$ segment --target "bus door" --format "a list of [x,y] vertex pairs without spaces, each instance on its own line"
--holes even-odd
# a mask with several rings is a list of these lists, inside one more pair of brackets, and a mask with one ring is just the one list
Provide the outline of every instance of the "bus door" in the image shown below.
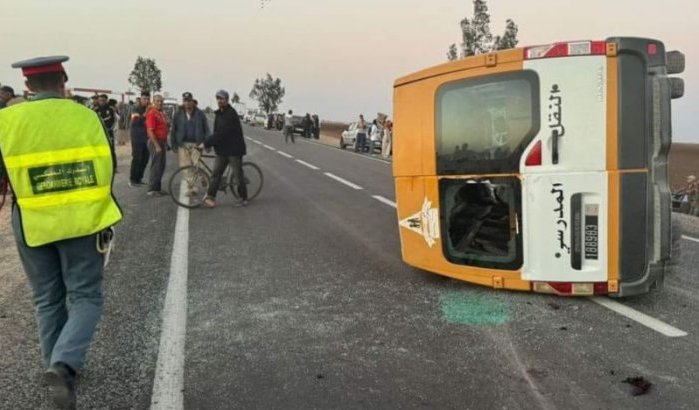
[[522,182],[524,236],[523,245],[524,260],[521,278],[532,282],[532,289],[536,291],[565,294],[607,293],[609,277],[607,258],[608,194],[608,180],[606,168],[607,102],[607,63],[605,54],[551,58],[524,59],[524,69],[535,72],[539,81],[539,122],[538,133],[532,140],[521,158],[520,167]]

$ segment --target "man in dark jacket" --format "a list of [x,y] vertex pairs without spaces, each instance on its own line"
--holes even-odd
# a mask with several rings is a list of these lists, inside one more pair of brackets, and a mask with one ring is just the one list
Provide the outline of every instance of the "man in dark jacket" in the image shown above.
[[[108,97],[105,93],[98,96],[98,105],[94,110],[99,116],[102,120],[106,128],[110,146],[112,151],[113,156],[115,156],[115,146],[114,133],[113,129],[116,119],[116,115],[114,109],[110,105],[108,101]],[[115,170],[116,173],[116,167]]]
[[[170,144],[174,152],[178,154],[179,160],[179,166],[182,167],[196,164],[199,160],[199,156],[200,152],[194,148],[204,142],[205,138],[210,134],[208,120],[203,112],[196,107],[192,94],[186,91],[183,95],[183,105],[175,114],[172,123],[170,137]],[[198,194],[196,187],[189,186],[187,190],[187,196]],[[186,180],[191,181],[191,177]]]
[[227,166],[231,166],[234,184],[236,185],[241,201],[236,206],[247,206],[247,188],[244,182],[244,177],[242,167],[242,159],[246,152],[246,146],[238,113],[229,103],[229,93],[224,90],[219,90],[216,94],[216,98],[219,109],[215,111],[214,130],[213,134],[204,141],[204,147],[214,147],[216,155],[212,176],[204,203],[208,207],[215,207],[215,197],[221,182],[221,178]]
[[142,179],[149,160],[149,153],[147,143],[148,139],[145,122],[146,112],[150,103],[150,92],[143,91],[137,105],[132,111],[130,119],[131,123],[130,131],[132,154],[132,158],[130,174],[129,186],[145,186],[146,184],[142,182]]

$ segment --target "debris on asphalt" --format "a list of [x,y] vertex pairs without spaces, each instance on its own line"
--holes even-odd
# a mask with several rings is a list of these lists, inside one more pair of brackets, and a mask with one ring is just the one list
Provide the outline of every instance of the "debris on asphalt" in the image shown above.
[[542,369],[531,368],[526,370],[527,373],[531,376],[537,379],[542,379],[548,376],[548,372],[546,370]]
[[553,302],[548,302],[547,305],[553,310],[558,310],[562,307],[558,304]]
[[317,374],[316,378],[319,379],[324,379],[324,375],[322,374]]
[[635,377],[628,377],[622,382],[628,384],[632,386],[633,388],[631,393],[633,396],[637,396],[646,394],[650,389],[653,384],[642,376],[637,376]]
[[562,326],[558,328],[560,329],[559,330],[563,331],[567,331],[568,330],[567,326]]

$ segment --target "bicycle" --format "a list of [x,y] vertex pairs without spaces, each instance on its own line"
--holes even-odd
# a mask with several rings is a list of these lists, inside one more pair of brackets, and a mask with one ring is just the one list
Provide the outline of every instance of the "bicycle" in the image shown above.
[[[175,203],[180,206],[191,209],[201,207],[212,175],[212,170],[202,158],[214,158],[214,155],[203,154],[201,149],[196,147],[181,148],[187,150],[190,159],[195,150],[199,152],[198,159],[194,165],[184,166],[176,170],[170,178],[168,186],[170,195]],[[244,161],[242,165],[244,175],[243,180],[246,185],[248,194],[248,202],[258,196],[263,186],[263,175],[259,166],[252,162]],[[218,190],[227,193],[229,189],[236,199],[240,199],[237,188],[233,180],[233,175],[229,165],[222,176]]]

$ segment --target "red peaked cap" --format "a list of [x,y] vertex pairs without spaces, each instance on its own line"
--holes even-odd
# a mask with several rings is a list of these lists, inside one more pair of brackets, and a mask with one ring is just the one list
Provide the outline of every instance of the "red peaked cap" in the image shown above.
[[61,63],[52,64],[43,66],[27,67],[22,68],[22,72],[25,77],[40,74],[56,72],[60,72],[65,73],[65,69]]
[[47,57],[38,57],[27,60],[20,61],[12,64],[12,68],[20,68],[25,77],[47,73],[53,73],[55,72],[62,73],[67,77],[65,70],[62,63],[69,60],[69,57],[65,56],[51,56]]

